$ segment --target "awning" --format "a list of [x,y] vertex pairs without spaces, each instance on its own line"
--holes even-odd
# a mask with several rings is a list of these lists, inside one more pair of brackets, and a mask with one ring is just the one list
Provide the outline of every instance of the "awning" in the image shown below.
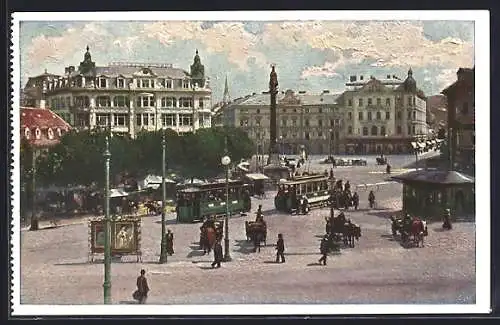
[[267,180],[270,178],[265,175],[260,173],[250,173],[245,175],[246,177],[252,180]]
[[412,145],[413,149],[416,149],[417,147],[417,143],[415,142],[411,142],[411,147]]
[[128,196],[128,193],[123,190],[119,189],[111,189],[110,192],[110,198],[119,197],[124,197]]
[[419,142],[417,143],[418,147],[423,148],[427,147],[426,146],[426,144],[421,142]]

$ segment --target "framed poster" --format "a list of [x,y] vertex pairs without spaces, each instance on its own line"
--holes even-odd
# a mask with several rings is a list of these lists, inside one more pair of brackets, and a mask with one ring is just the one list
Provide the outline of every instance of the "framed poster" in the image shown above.
[[95,221],[91,222],[91,248],[92,252],[103,252],[104,250],[105,238],[105,233],[104,222],[102,221]]
[[137,230],[135,221],[131,220],[132,221],[117,221],[113,223],[112,239],[112,243],[113,251],[117,252],[130,253],[137,251]]

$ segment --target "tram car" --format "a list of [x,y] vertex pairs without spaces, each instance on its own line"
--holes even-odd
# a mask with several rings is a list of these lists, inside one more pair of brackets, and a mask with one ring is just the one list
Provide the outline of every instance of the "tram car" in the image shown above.
[[[186,223],[201,221],[204,217],[221,216],[225,216],[226,212],[226,182],[213,182],[202,184],[194,184],[190,187],[177,190],[177,204],[176,208],[177,218],[177,222]],[[245,212],[249,212],[251,209],[250,185],[240,180],[230,180],[228,184],[229,192],[229,210],[230,214],[235,214]]]
[[328,206],[330,195],[330,184],[332,180],[327,176],[317,174],[297,177],[287,180],[283,180],[279,183],[278,192],[275,198],[275,206],[278,211],[290,213],[297,212],[307,213],[311,208]]

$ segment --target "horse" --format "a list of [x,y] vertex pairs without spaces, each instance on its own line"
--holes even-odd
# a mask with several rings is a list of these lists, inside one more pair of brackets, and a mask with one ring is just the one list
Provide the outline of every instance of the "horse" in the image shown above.
[[343,235],[344,245],[354,248],[355,246],[355,241],[359,241],[359,239],[361,236],[361,228],[360,226],[353,223],[349,220],[348,222],[344,224],[344,233]]
[[427,226],[426,221],[415,219],[417,220],[413,220],[411,225],[410,236],[413,236],[413,244],[416,244],[417,247],[420,247],[420,243],[422,243],[422,248],[424,245],[424,237],[428,235]]

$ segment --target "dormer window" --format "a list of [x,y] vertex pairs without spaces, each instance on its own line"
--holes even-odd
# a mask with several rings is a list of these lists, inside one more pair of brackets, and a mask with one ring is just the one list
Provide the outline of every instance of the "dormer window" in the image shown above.
[[139,87],[144,88],[150,88],[151,86],[151,80],[147,79],[141,79],[141,86]]
[[25,128],[25,133],[24,131],[25,138],[29,140],[31,136],[31,132],[30,132],[29,128]]
[[182,84],[184,89],[188,89],[190,88],[190,84],[189,80],[183,80],[183,83]]
[[125,88],[125,79],[121,78],[117,78],[117,88]]
[[39,140],[41,137],[41,130],[38,128],[36,128],[35,131],[35,139]]
[[47,133],[49,139],[52,140],[54,138],[54,134],[52,129],[50,128],[48,128]]
[[100,77],[98,80],[98,87],[101,88],[107,88],[107,79],[103,77]]
[[170,79],[166,79],[165,82],[165,88],[170,89],[174,88],[173,87],[173,81]]
[[60,138],[62,135],[62,130],[59,128],[57,128],[57,133]]

